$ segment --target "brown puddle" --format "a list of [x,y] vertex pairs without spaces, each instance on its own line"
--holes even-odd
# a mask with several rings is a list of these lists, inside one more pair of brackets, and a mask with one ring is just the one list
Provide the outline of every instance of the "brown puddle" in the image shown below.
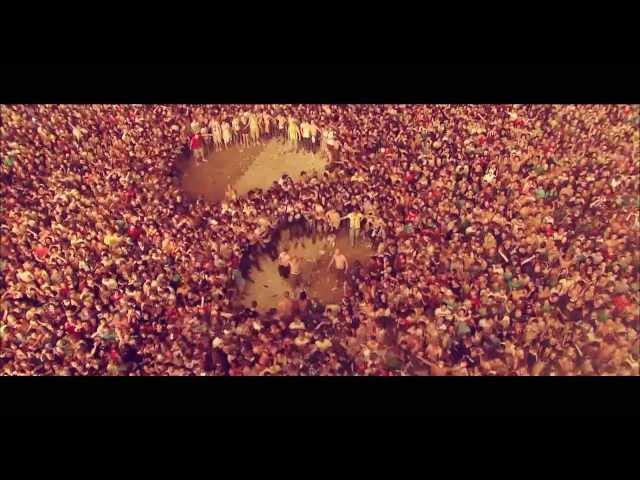
[[[343,296],[343,284],[338,278],[334,267],[327,270],[336,246],[347,258],[349,270],[357,260],[364,265],[375,252],[373,248],[361,238],[354,248],[349,243],[348,233],[343,229],[337,235],[335,247],[330,246],[326,236],[319,236],[315,239],[306,237],[290,240],[288,230],[283,231],[278,247],[278,253],[285,249],[290,256],[298,256],[303,259],[298,291],[303,288],[310,297],[319,299],[324,305],[339,304]],[[275,307],[286,291],[294,294],[294,286],[292,278],[285,279],[278,273],[278,263],[265,253],[257,258],[257,264],[252,267],[249,274],[250,281],[246,283],[241,302],[246,306],[250,306],[253,300],[257,302],[259,311],[263,312]]]
[[326,166],[326,161],[321,154],[306,151],[301,148],[296,153],[292,147],[279,140],[272,139],[265,143],[245,148],[234,146],[225,150],[209,152],[204,162],[197,162],[194,158],[190,159],[184,167],[182,179],[182,188],[190,195],[217,202],[223,200],[225,191],[228,184],[232,184],[239,196],[244,194],[255,188],[267,189],[284,174],[288,174],[292,179],[297,179],[302,171],[310,173],[314,170],[322,172]]

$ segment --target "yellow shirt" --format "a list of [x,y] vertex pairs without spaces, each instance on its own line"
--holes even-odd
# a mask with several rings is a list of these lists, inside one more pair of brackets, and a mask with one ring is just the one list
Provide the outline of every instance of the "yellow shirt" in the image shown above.
[[358,212],[353,212],[345,216],[349,219],[350,223],[350,228],[353,229],[359,229],[360,227],[361,222],[364,217],[364,215]]
[[291,140],[295,140],[299,139],[301,135],[300,130],[298,126],[295,122],[289,122],[288,131],[289,137]]
[[495,237],[490,233],[485,234],[484,243],[484,248],[490,250],[496,248],[497,244]]
[[112,247],[116,246],[120,243],[120,239],[117,235],[111,234],[109,234],[104,237],[104,242],[107,246]]

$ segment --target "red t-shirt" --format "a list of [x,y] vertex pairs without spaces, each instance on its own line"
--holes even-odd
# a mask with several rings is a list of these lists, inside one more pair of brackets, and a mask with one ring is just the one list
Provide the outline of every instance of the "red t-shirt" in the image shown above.
[[471,302],[471,303],[474,310],[478,310],[481,306],[482,304],[481,300],[478,296],[474,296],[470,298]]
[[113,362],[119,362],[120,360],[120,356],[119,354],[115,348],[112,348],[109,354],[110,358]]
[[554,233],[553,227],[551,225],[547,225],[545,229],[545,232],[546,236],[551,237]]
[[619,295],[615,297],[614,296],[613,300],[616,310],[621,311],[622,311],[632,304],[629,301],[626,296],[622,295]]
[[195,150],[199,149],[203,147],[203,142],[202,138],[198,135],[194,135],[191,140],[191,150]]

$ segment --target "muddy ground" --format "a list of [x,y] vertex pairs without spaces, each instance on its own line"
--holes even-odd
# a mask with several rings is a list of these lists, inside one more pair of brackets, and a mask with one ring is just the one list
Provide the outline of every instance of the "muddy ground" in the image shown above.
[[[336,274],[335,268],[327,269],[335,249],[329,245],[326,237],[311,238],[311,237],[289,240],[288,232],[284,231],[278,247],[278,251],[286,250],[290,256],[298,256],[304,259],[301,270],[300,287],[304,288],[308,295],[318,299],[325,304],[338,304],[343,296],[343,287]],[[285,279],[279,275],[277,260],[273,261],[268,255],[261,255],[249,274],[251,280],[247,283],[241,303],[249,307],[254,299],[258,304],[258,311],[265,311],[275,307],[286,291],[293,293],[294,287],[292,278]],[[350,247],[347,230],[343,228],[336,237],[336,246],[346,256],[350,269],[355,261],[365,264],[374,253],[373,248],[363,241],[358,242],[355,247]]]
[[[191,158],[182,165],[182,187],[188,194],[214,202],[222,201],[227,184],[232,184],[240,196],[255,188],[267,189],[285,173],[294,179],[299,178],[301,172],[323,171],[326,165],[326,159],[318,153],[313,153],[299,149],[297,153],[283,141],[273,139],[263,144],[244,148],[236,146],[222,151],[210,151],[203,163]],[[301,282],[308,294],[327,304],[338,304],[343,295],[343,288],[336,276],[335,269],[327,270],[334,249],[329,247],[325,237],[297,239],[291,242],[289,231],[283,231],[278,250],[286,249],[289,254],[302,257],[304,261],[302,267]],[[250,272],[251,281],[247,283],[241,302],[248,306],[255,300],[260,311],[265,311],[276,306],[285,291],[294,292],[292,281],[279,276],[276,262],[267,255],[260,255]],[[336,245],[346,256],[350,266],[358,259],[363,264],[374,251],[362,241],[354,248],[350,247],[345,225],[337,235]]]
[[315,170],[323,172],[327,161],[318,153],[311,153],[300,148],[297,152],[283,142],[275,139],[263,144],[246,148],[235,146],[225,150],[209,152],[205,162],[198,162],[191,158],[183,167],[182,186],[185,191],[194,196],[217,202],[223,200],[225,190],[228,184],[232,184],[239,195],[243,195],[255,188],[267,189],[285,173],[296,180],[302,171],[310,173]]

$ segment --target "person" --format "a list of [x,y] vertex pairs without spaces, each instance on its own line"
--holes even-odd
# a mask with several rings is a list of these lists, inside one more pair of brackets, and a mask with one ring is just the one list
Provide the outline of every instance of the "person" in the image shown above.
[[277,312],[281,319],[285,322],[289,321],[293,312],[293,308],[294,306],[293,302],[290,297],[291,295],[289,291],[285,291],[284,296],[278,303],[277,308]]
[[249,116],[249,123],[250,139],[253,144],[257,144],[260,139],[260,128],[257,116],[253,112]]
[[232,272],[232,278],[234,282],[238,295],[241,296],[246,284],[246,281],[244,277],[240,268],[234,268]]
[[300,125],[301,138],[302,144],[305,149],[310,150],[311,148],[311,133],[310,124],[303,120]]
[[288,127],[288,138],[290,143],[293,147],[296,152],[298,151],[298,145],[301,135],[300,129],[295,119],[289,116]]
[[302,258],[298,256],[292,256],[289,263],[290,274],[290,278],[294,289],[300,285],[301,281],[301,274]]
[[298,308],[299,314],[305,325],[307,324],[310,316],[311,302],[307,295],[306,291],[302,290],[299,295],[298,304]]
[[191,150],[196,158],[196,159],[200,161],[204,161],[205,157],[204,156],[204,145],[202,137],[198,132],[191,137],[190,146]]
[[206,126],[200,129],[200,135],[203,140],[203,155],[206,156],[210,150],[212,141],[212,136],[209,132]]
[[201,129],[200,123],[195,119],[193,119],[190,125],[191,131],[194,135],[199,133]]
[[[3,375],[261,375],[265,374],[388,375],[413,374],[415,360],[430,375],[640,375],[637,326],[639,321],[637,273],[640,263],[635,166],[640,141],[636,107],[619,105],[320,105],[277,105],[271,111],[318,124],[342,135],[335,152],[343,157],[318,178],[287,182],[222,204],[187,200],[179,184],[168,176],[179,159],[178,146],[191,144],[190,121],[238,116],[245,106],[28,105],[3,105],[0,148],[3,219],[0,247],[0,344],[9,355],[0,364]],[[313,213],[315,200],[327,210],[352,211],[359,204],[363,213],[377,216],[384,223],[386,239],[366,265],[350,267],[340,304],[308,312],[314,321],[288,329],[287,321],[296,315],[297,294],[264,314],[236,308],[234,298],[256,243],[256,217],[269,218],[268,234],[274,243],[284,215]],[[402,353],[390,365],[384,354],[387,340]],[[393,323],[393,338],[387,339],[380,317]],[[70,131],[69,122],[83,130],[79,141]],[[416,140],[421,126],[427,126],[424,145]],[[495,165],[495,177],[488,183],[482,178]],[[515,156],[520,168],[507,168]],[[211,220],[206,231],[200,219]]]
[[232,118],[231,122],[231,126],[233,135],[233,142],[237,144],[242,142],[242,131],[241,118],[238,114]]
[[334,209],[330,209],[326,214],[326,218],[328,223],[329,229],[329,231],[336,231],[340,228],[341,218],[338,212]]
[[284,278],[288,278],[291,271],[291,258],[287,252],[284,250],[278,255],[278,270],[280,275]]
[[336,160],[336,156],[337,142],[335,138],[335,134],[333,130],[329,129],[324,129],[322,133],[322,140],[323,138],[322,147],[322,152],[326,155],[329,165]]
[[319,129],[315,123],[312,121],[309,125],[309,129],[311,141],[310,147],[312,152],[316,153],[319,147],[319,138],[318,140],[319,133]]
[[266,111],[265,110],[262,114],[262,121],[263,129],[262,127],[263,136],[268,139],[272,138],[271,137],[272,131],[272,125],[273,119],[271,115]]
[[224,143],[225,148],[229,148],[231,146],[233,139],[233,134],[231,128],[231,126],[228,121],[224,121],[221,125],[223,143]]
[[79,127],[72,124],[70,124],[72,128],[72,134],[76,142],[79,143],[81,140],[85,132]]
[[327,270],[329,270],[334,263],[337,271],[342,274],[346,274],[348,267],[348,262],[344,254],[343,255],[337,247],[328,266]]
[[287,119],[284,115],[280,114],[276,117],[279,136],[285,142],[288,135],[287,126]]
[[223,138],[221,125],[217,119],[212,119],[210,123],[210,127],[213,143],[214,149],[220,150],[223,144]]
[[336,242],[336,235],[332,233],[326,236],[326,242],[329,248],[335,248]]
[[236,190],[234,189],[232,184],[228,184],[225,189],[225,199],[231,202],[237,200],[238,196]]
[[362,220],[366,218],[363,214],[356,210],[357,211],[352,212],[341,218],[341,220],[345,219],[349,219],[349,237],[351,245],[354,246],[356,245],[356,240],[358,239],[360,231]]
[[249,118],[247,114],[243,114],[241,118],[240,124],[240,128],[241,140],[242,147],[246,148],[249,146],[250,130],[250,122]]
[[324,226],[325,213],[324,208],[321,203],[317,202],[314,205],[313,213],[311,217],[311,224],[312,232],[314,236],[318,233],[324,230]]

